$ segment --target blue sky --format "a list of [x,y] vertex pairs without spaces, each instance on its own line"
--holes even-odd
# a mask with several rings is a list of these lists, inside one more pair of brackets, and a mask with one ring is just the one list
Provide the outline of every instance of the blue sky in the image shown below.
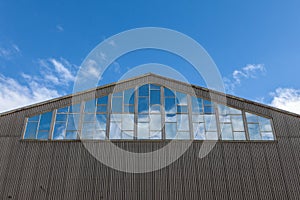
[[[73,83],[76,73],[87,54],[99,43],[113,35],[129,29],[144,27],[162,27],[171,29],[184,33],[197,41],[206,49],[217,65],[226,85],[227,93],[292,111],[300,113],[300,18],[300,1],[207,1],[80,1],[16,1],[12,0],[0,2],[0,112],[37,102],[71,93],[73,88]],[[148,51],[133,52],[120,58],[109,68],[100,84],[116,81],[129,69],[141,64],[153,62],[165,64],[174,68],[186,76],[191,76],[193,71],[189,65],[179,58],[164,52],[147,50]],[[195,79],[192,83],[204,86],[202,82]]]

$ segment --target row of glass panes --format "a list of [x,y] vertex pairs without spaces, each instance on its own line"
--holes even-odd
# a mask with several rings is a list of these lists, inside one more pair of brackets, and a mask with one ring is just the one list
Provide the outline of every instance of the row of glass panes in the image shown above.
[[[247,113],[246,114],[247,125],[249,136],[246,136],[242,111],[222,105],[218,105],[209,101],[194,97],[191,97],[191,112],[188,111],[188,95],[164,87],[165,133],[165,139],[188,139],[192,138],[196,140],[215,140],[219,139],[224,140],[274,140],[270,119]],[[108,96],[96,99],[88,101],[84,103],[83,116],[81,120],[80,108],[80,104],[58,109],[55,118],[52,139],[56,140],[63,139],[77,139],[80,133],[82,139],[105,139],[108,116],[107,110],[108,104]],[[138,104],[137,127],[136,139],[162,139],[161,90],[161,86],[149,84],[140,87],[138,90]],[[112,98],[112,106],[109,124],[110,128],[109,139],[134,139],[134,102],[136,90],[129,89],[122,92],[113,93]],[[24,139],[48,139],[50,130],[52,116],[52,112],[48,112],[28,119],[26,131],[24,135]],[[191,116],[192,134],[190,134],[189,112]],[[217,113],[219,121],[217,123]],[[220,131],[220,136],[217,135]]]

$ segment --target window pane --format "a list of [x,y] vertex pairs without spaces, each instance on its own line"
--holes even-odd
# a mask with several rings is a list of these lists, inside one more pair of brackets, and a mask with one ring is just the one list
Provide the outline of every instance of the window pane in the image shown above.
[[175,97],[175,95],[173,91],[167,88],[164,88],[164,96],[167,97]]
[[112,96],[115,97],[123,97],[123,92],[116,92],[115,94],[114,92]]
[[80,113],[80,110],[81,104],[79,104],[81,103],[70,106],[70,112],[73,113]]
[[221,131],[222,139],[225,140],[233,140],[233,133],[232,129],[231,124],[223,124],[223,126],[221,126]]
[[270,119],[265,118],[261,117],[258,118],[258,119],[260,123],[260,130],[262,131],[266,131],[271,132],[272,130]]
[[39,130],[50,130],[50,127],[52,119],[52,112],[48,112],[43,114],[42,113],[39,126]]
[[97,103],[98,105],[101,104],[107,104],[108,102],[108,96],[105,96],[97,99]]
[[200,98],[192,97],[192,109],[193,113],[201,113],[203,112],[202,105],[202,99]]
[[89,139],[89,140],[93,139],[94,131],[87,130],[83,130],[82,132],[81,139]]
[[128,105],[124,105],[124,112],[127,113],[134,113],[134,106]]
[[149,96],[149,85],[147,84],[148,85],[144,85],[140,87],[139,88],[139,96]]
[[40,120],[39,119],[40,115],[36,115],[38,116],[35,116],[28,118],[29,123],[30,122],[34,122],[35,120],[35,122]]
[[90,113],[94,113],[96,109],[96,103],[94,99],[92,100],[90,100],[85,103],[84,113],[85,112]]
[[147,114],[139,114],[138,117],[138,122],[149,122],[150,120],[149,115]]
[[250,122],[257,123],[258,121],[258,116],[254,115],[255,114],[246,113],[247,122],[249,123]]
[[112,114],[110,120],[111,121],[116,121],[121,122],[122,116],[122,114]]
[[93,139],[104,140],[106,139],[106,132],[102,130],[98,130],[94,133],[93,138]]
[[131,140],[134,138],[134,133],[135,132],[131,131],[126,130],[128,131],[123,131],[122,134],[122,139],[128,140],[126,139]]
[[151,91],[150,100],[150,104],[160,104],[160,90],[153,90]]
[[234,140],[246,140],[245,132],[234,132]]
[[184,140],[189,140],[190,138],[190,133],[188,132],[183,132],[179,131],[178,133],[177,131],[177,139]]
[[146,97],[141,97],[139,98],[138,107],[138,112],[141,113],[146,112],[146,114],[149,110],[149,102],[148,97],[144,98]]
[[264,132],[260,133],[262,134],[262,140],[274,140],[274,137],[272,132]]
[[123,114],[122,117],[122,130],[134,130],[134,115],[132,114]]
[[209,131],[217,131],[216,119],[214,115],[207,115],[203,116],[205,117],[205,122],[206,130]]
[[67,131],[66,134],[65,139],[74,140],[72,139],[77,139],[77,132],[75,131]]
[[137,138],[140,139],[149,139],[150,134],[149,133],[149,123],[138,123],[137,132]]
[[193,127],[194,139],[197,140],[204,140],[205,138],[205,132],[204,123],[193,123]]
[[188,131],[189,129],[189,124],[188,115],[184,114],[180,114],[182,115],[177,115],[177,130],[180,131]]
[[257,124],[248,124],[248,128],[250,140],[261,140],[260,132],[259,129],[259,125]]
[[176,127],[176,123],[166,123],[165,125],[166,139],[175,139],[176,137],[177,132]]
[[53,135],[53,139],[55,140],[59,140],[64,139],[66,128],[66,127],[65,123],[55,123],[55,125]]
[[97,129],[100,130],[106,130],[106,126],[107,118],[105,114],[98,114],[97,116],[96,114],[96,119],[98,123],[97,125]]
[[208,100],[205,100],[203,101],[204,105],[212,105],[212,102]]
[[129,90],[125,90],[124,93],[124,104],[134,104],[134,89],[127,89]]
[[183,105],[187,105],[187,95],[183,93],[177,92],[176,93],[176,100],[178,104]]
[[158,85],[150,84],[150,89],[153,90],[160,90],[160,86]]
[[94,122],[95,120],[95,116],[97,115],[93,114],[84,114],[84,122]]
[[231,119],[230,115],[220,115],[219,117],[220,123],[226,123],[224,122],[231,123]]
[[175,102],[175,98],[165,98],[165,112],[170,113],[175,113],[176,111]]
[[67,130],[78,130],[79,126],[79,124],[80,114],[70,114],[69,113],[68,118]]
[[177,120],[176,114],[166,114],[165,121],[168,122],[176,122]]
[[112,122],[110,123],[110,127],[109,138],[112,139],[122,139],[121,134],[121,123],[116,123]]
[[150,130],[161,130],[161,115],[157,115],[153,114],[155,115],[150,115]]
[[218,136],[217,132],[207,132],[206,135],[206,139],[209,140],[218,140]]
[[150,113],[160,113],[160,105],[152,105],[150,108]]
[[69,107],[63,107],[65,108],[61,108],[57,110],[57,113],[67,113],[69,111]]
[[115,113],[122,113],[122,98],[117,97],[113,97],[112,102],[112,112]]
[[97,108],[96,112],[100,112],[104,113],[107,112],[107,105],[103,106],[97,106]]
[[49,136],[49,132],[41,131],[39,131],[37,135],[37,139],[46,140],[47,140]]
[[193,122],[204,122],[204,118],[203,115],[193,115],[192,118]]
[[162,139],[162,132],[160,131],[150,131],[150,139]]
[[233,128],[234,131],[244,131],[244,126],[243,119],[241,115],[237,115],[239,116],[231,116]]
[[242,111],[234,108],[229,107],[229,110],[230,114],[242,114]]
[[215,113],[214,108],[215,107],[209,106],[205,106],[204,109],[204,113],[207,114],[211,114]]
[[187,107],[188,106],[177,106],[177,113],[187,113],[188,112]]
[[67,119],[67,114],[57,114],[56,117],[56,121],[66,121]]
[[37,128],[38,124],[37,122],[28,122],[26,127],[26,131],[24,137],[26,139],[35,139],[36,137]]

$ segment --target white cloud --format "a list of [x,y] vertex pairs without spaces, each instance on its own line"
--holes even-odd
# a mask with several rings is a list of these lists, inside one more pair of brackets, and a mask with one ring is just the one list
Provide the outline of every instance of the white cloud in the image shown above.
[[67,70],[67,67],[63,65],[63,63],[57,60],[52,58],[51,60],[50,58],[50,61],[53,65],[54,66],[56,71],[62,78],[68,82],[69,81],[74,81],[75,78],[72,73],[68,68]]
[[16,108],[50,99],[64,95],[70,91],[70,87],[73,82],[75,78],[76,66],[71,64],[66,60],[62,58],[58,59],[50,58],[52,59],[40,59],[38,62],[40,69],[38,74],[32,75],[21,73],[21,76],[16,79],[6,76],[0,73],[0,112],[7,111]]
[[[63,85],[67,86],[75,80],[75,74],[77,70],[77,66],[71,64],[66,60],[62,58],[58,59],[51,58],[47,59],[39,59],[38,62],[41,68],[40,72],[42,76],[42,78],[49,82],[51,84],[59,85]],[[35,80],[38,77],[34,77]]]
[[60,96],[59,92],[57,90],[48,88],[35,81],[31,81],[28,85],[23,85],[18,81],[12,78],[4,76],[5,75],[0,74],[0,112],[8,111],[9,110],[20,107],[35,103],[56,97]]
[[236,86],[240,85],[242,80],[245,79],[256,78],[258,74],[264,74],[266,70],[263,64],[249,64],[247,65],[241,69],[237,70],[234,70],[230,78],[224,78],[224,82],[225,84],[226,90],[232,93],[236,87]]
[[281,109],[296,113],[300,114],[300,90],[295,89],[291,88],[277,88],[274,92],[270,94],[273,98],[270,105]]
[[102,68],[100,67],[99,66],[95,60],[89,59],[86,63],[86,64],[82,69],[81,67],[82,72],[81,76],[83,77],[80,77],[85,79],[90,77],[97,78],[98,78],[101,72]]

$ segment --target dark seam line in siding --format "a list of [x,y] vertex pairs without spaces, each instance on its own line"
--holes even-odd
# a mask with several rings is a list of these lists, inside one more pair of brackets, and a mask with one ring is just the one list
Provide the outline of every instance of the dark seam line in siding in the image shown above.
[[[293,165],[297,173],[296,175],[298,179],[299,180],[299,170],[297,165],[296,162],[293,162]],[[291,153],[294,161],[296,161],[297,160],[293,150],[293,148],[291,148]],[[289,147],[293,147],[293,145],[291,141],[291,138],[288,138],[287,140],[289,144]],[[298,189],[300,186],[300,181],[297,181],[298,183]]]
[[[9,159],[8,164],[7,162],[7,166],[5,170],[5,175],[3,183],[4,185],[2,189],[0,197],[1,195],[2,199],[6,199],[6,197],[4,197],[5,190],[6,190],[8,174],[9,174],[9,170],[12,163],[13,161],[14,163],[14,159]],[[11,149],[9,157],[10,158],[14,157],[11,155],[14,155],[14,153],[16,150],[15,145],[16,147],[16,141],[11,142],[14,144],[12,146],[11,144],[10,151]]]
[[227,198],[230,199],[230,194],[228,186],[227,168],[225,160],[224,150],[224,146],[225,145],[221,144],[221,153],[223,162],[224,174],[225,176],[224,177],[226,185],[225,186],[226,188]]
[[28,145],[27,143],[24,150],[26,154],[24,155],[23,153],[22,164],[21,169],[19,173],[20,173],[18,179],[18,187],[16,188],[16,192],[15,196],[18,198],[19,198],[19,194],[20,190],[21,182],[23,176],[23,172],[25,167],[24,165],[26,161],[25,162],[25,158],[27,158],[27,154],[29,154],[31,153],[27,151],[28,147]]
[[258,187],[257,177],[254,169],[253,154],[251,147],[247,146],[248,149],[250,153],[251,165],[251,166],[252,173],[254,177],[256,192],[259,200],[260,198],[261,200],[260,193]]
[[283,165],[280,153],[278,149],[278,147],[276,144],[276,148],[280,164],[280,166],[284,182],[284,185],[286,192],[288,198],[286,199],[291,199],[289,192],[287,188],[286,182],[286,178],[287,178],[285,174],[283,169]]
[[68,166],[69,155],[70,149],[70,145],[68,145],[67,151],[67,155],[64,162],[65,167],[64,168],[63,182],[62,184],[63,190],[61,194],[61,198],[63,199],[65,191],[66,183],[66,178]]
[[53,163],[55,152],[54,154],[55,150],[55,147],[54,149],[53,147],[49,150],[52,151],[51,160],[51,166],[49,172],[49,174],[47,182],[46,198],[47,199],[49,199],[50,188],[51,184],[52,176],[53,167],[54,163]]
[[[35,175],[34,177],[33,184],[34,186],[31,193],[30,199],[34,199],[34,195],[36,191],[37,193],[36,189],[37,191],[39,187],[40,189],[39,185],[37,188],[37,177],[39,176]],[[41,159],[42,155],[41,157],[42,151],[41,152],[41,147],[39,144],[39,150],[38,159],[36,163],[36,167],[37,169],[40,165]]]
[[[300,172],[298,167],[296,163],[296,162],[293,162],[293,164],[297,172],[297,176],[298,180],[300,180],[299,177]],[[295,148],[291,148],[291,150],[292,156],[294,161],[296,161],[297,160],[295,154],[295,153],[293,149]],[[287,141],[291,144],[288,146],[293,147],[293,145],[291,141],[293,138],[288,138]],[[298,185],[300,188],[300,181],[298,181]]]
[[242,196],[243,194],[243,199],[246,199],[245,188],[244,186],[245,184],[242,178],[241,174],[241,170],[242,170],[239,157],[239,153],[236,146],[234,148],[234,152],[236,156],[237,154],[236,159],[237,157],[238,170],[239,168],[238,173],[241,185],[242,191],[243,191]]
[[[211,156],[207,155],[208,156],[209,156],[208,162],[210,171],[209,170],[210,174],[210,179],[212,188],[211,192],[212,190],[213,199],[216,199],[216,194],[214,193],[216,193],[215,189],[215,185],[213,179],[212,164],[211,160]],[[211,151],[210,153],[212,153]]]
[[264,145],[264,153],[263,151],[265,160],[267,166],[267,170],[268,174],[269,184],[271,188],[272,195],[272,199],[275,199],[275,194],[274,187],[272,183],[271,176],[269,161],[268,162],[266,148]]

